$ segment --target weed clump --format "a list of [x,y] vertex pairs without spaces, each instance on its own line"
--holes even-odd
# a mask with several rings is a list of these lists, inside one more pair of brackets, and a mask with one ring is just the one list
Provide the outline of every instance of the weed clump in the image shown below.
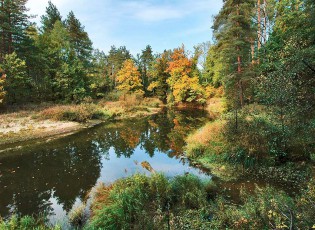
[[87,221],[89,216],[87,210],[86,211],[86,206],[84,203],[72,209],[70,213],[68,215],[70,224],[74,227],[79,228],[83,226],[84,226]]
[[159,174],[155,174],[150,177],[144,175],[136,174],[134,176],[120,180],[109,186],[100,185],[96,192],[92,208],[92,217],[88,228],[93,229],[127,229],[131,228],[138,229],[146,229],[150,228],[157,229],[165,229],[168,225],[172,225],[172,218],[177,215],[183,210],[192,210],[204,207],[207,203],[207,184],[195,176],[191,175],[179,176],[172,179],[168,179],[163,175]]

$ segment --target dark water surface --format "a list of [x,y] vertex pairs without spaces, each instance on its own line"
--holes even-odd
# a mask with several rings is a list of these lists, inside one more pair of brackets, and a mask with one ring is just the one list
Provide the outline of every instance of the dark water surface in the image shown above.
[[137,172],[150,174],[146,169],[142,168],[141,162],[145,161],[149,162],[155,171],[162,172],[169,176],[180,175],[184,173],[190,173],[209,178],[206,174],[195,168],[191,167],[187,161],[181,157],[185,143],[184,138],[192,131],[200,127],[208,120],[206,112],[198,110],[186,110],[176,111],[166,110],[161,113],[150,117],[114,122],[98,126],[64,138],[39,144],[33,144],[0,154],[0,216],[7,217],[15,213],[23,215],[30,215],[48,212],[52,222],[63,221],[72,208],[84,200],[87,193],[100,182],[109,183]]

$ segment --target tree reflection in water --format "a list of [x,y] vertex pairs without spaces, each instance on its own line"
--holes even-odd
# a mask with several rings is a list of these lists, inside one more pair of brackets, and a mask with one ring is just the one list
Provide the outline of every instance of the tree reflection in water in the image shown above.
[[77,199],[84,200],[85,196],[97,182],[101,176],[102,165],[106,161],[110,161],[110,150],[113,149],[116,158],[131,158],[137,148],[153,159],[156,152],[166,153],[170,158],[177,157],[182,153],[185,143],[184,138],[191,131],[201,126],[207,119],[207,115],[204,111],[194,110],[165,110],[161,113],[147,118],[119,121],[89,129],[68,137],[46,143],[30,145],[13,151],[0,157],[0,216],[6,217],[14,213],[25,215],[47,212],[53,214],[55,211],[51,202],[51,198],[55,199],[65,212],[69,212]]

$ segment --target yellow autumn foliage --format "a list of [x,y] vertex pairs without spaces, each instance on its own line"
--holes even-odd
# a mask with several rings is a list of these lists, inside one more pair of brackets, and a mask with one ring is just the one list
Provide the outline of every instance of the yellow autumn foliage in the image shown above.
[[4,89],[5,78],[5,74],[3,74],[0,78],[0,105],[3,103],[6,93]]
[[137,68],[133,60],[129,59],[124,62],[122,67],[120,71],[118,72],[117,77],[117,82],[118,84],[117,89],[124,92],[125,93],[134,93],[141,96],[144,94],[142,82],[140,77],[140,73]]
[[171,57],[172,60],[169,62],[169,66],[167,70],[170,74],[170,78],[166,80],[173,92],[174,100],[176,103],[183,102],[196,102],[203,105],[206,101],[205,92],[204,88],[200,85],[198,77],[193,72],[193,62],[191,58],[188,58],[185,52],[184,47],[175,49]]

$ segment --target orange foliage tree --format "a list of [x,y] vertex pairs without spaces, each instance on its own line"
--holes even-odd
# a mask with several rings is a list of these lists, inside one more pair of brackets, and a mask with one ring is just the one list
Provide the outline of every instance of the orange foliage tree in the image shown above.
[[169,60],[167,72],[171,75],[167,80],[168,85],[172,91],[172,95],[171,95],[176,103],[181,102],[196,102],[202,104],[206,103],[204,88],[200,85],[198,76],[195,74],[194,67],[193,59],[189,58],[185,51],[184,46],[181,47],[174,50],[171,56],[171,62]]
[[122,67],[118,73],[117,76],[117,80],[118,84],[117,89],[122,91],[125,93],[133,93],[139,95],[144,95],[144,91],[142,90],[143,88],[140,76],[140,73],[137,68],[133,60],[129,59],[124,62]]

